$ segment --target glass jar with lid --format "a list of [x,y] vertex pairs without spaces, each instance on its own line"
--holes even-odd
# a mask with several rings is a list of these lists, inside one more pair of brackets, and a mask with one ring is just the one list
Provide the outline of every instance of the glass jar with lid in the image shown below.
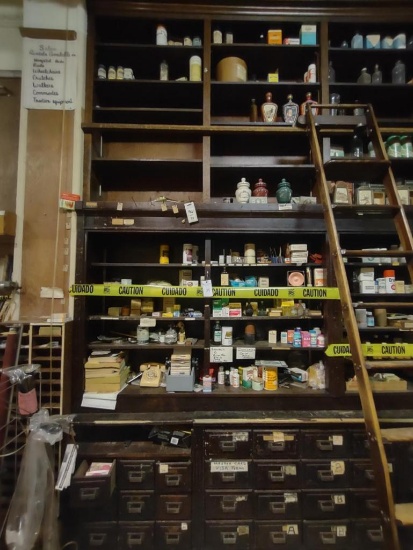
[[144,344],[148,344],[149,340],[149,328],[144,326],[138,326],[137,329],[137,343],[141,345]]
[[390,158],[400,158],[401,156],[401,144],[399,136],[395,135],[392,135],[387,138],[386,143],[386,147],[387,153]]
[[413,149],[412,140],[411,136],[405,135],[406,136],[401,136],[400,140],[401,146],[401,157],[404,158],[412,158],[413,156]]

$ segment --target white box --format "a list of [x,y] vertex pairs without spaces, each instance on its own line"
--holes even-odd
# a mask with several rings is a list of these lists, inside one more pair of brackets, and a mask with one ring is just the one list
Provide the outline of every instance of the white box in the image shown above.
[[374,281],[360,281],[360,293],[373,294],[376,292],[375,284]]
[[269,330],[268,333],[268,343],[273,344],[277,343],[277,330]]
[[289,249],[290,247],[290,252],[297,251],[307,251],[307,244],[290,244]]
[[375,277],[374,270],[374,268],[361,268],[358,277],[359,282],[363,281],[374,281]]
[[263,288],[268,288],[269,286],[269,277],[259,277],[258,280],[258,287]]

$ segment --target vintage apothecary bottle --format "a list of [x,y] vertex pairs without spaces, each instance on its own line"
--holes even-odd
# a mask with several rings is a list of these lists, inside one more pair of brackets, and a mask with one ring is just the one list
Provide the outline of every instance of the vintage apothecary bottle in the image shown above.
[[306,100],[302,103],[301,104],[300,109],[300,113],[301,115],[305,115],[307,111],[308,107],[312,109],[313,116],[318,114],[318,109],[316,106],[318,105],[317,101],[313,100],[312,97],[312,93],[307,91],[306,96]]
[[359,158],[364,156],[364,146],[363,139],[361,134],[363,130],[359,128],[355,128],[353,136],[351,141],[351,145],[350,152],[351,156]]
[[385,144],[386,146],[387,153],[390,158],[401,158],[402,154],[401,148],[401,144],[399,136],[394,135],[390,135],[387,139]]
[[282,106],[283,117],[284,121],[293,125],[295,125],[297,121],[299,112],[299,108],[298,104],[297,104],[292,101],[293,97],[291,93],[287,96],[288,102]]
[[267,197],[268,195],[268,191],[266,183],[262,181],[261,177],[255,185],[254,183],[254,188],[252,192],[252,196],[257,197]]
[[250,112],[250,122],[257,122],[258,120],[258,107],[255,99],[251,99]]
[[277,117],[278,105],[272,101],[272,93],[268,91],[265,95],[265,102],[261,106],[261,113],[263,122],[275,122]]
[[241,180],[237,185],[237,189],[235,195],[237,202],[242,203],[248,203],[251,196],[250,182],[247,182],[245,178],[241,178]]
[[161,24],[160,23],[157,27],[156,32],[156,44],[159,45],[167,45],[167,31],[165,26]]
[[190,57],[189,64],[189,71],[190,75],[189,80],[192,81],[200,82],[202,79],[202,61],[200,56],[195,55]]
[[413,149],[412,140],[410,136],[401,136],[400,140],[401,146],[401,157],[404,158],[412,158],[413,156]]
[[374,68],[374,71],[372,75],[372,84],[381,84],[382,82],[382,72],[380,69],[378,64],[376,64]]
[[359,76],[357,80],[357,83],[360,84],[370,84],[372,80],[370,73],[369,74],[366,67],[365,67],[363,68],[362,68]]
[[97,72],[98,79],[103,80],[104,80],[108,77],[107,76],[105,65],[101,64],[100,64],[98,68],[98,74]]
[[405,67],[404,63],[400,60],[397,60],[392,70],[392,83],[395,84],[405,84],[406,82]]
[[291,201],[292,195],[292,191],[290,183],[285,180],[285,178],[282,178],[281,182],[279,183],[277,187],[276,196],[278,203],[285,204],[290,203]]

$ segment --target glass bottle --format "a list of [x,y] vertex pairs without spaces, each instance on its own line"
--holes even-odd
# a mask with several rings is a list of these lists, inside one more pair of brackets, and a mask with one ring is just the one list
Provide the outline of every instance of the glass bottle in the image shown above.
[[272,93],[268,91],[265,95],[265,102],[261,106],[261,113],[263,122],[267,122],[271,123],[276,121],[278,108],[278,105],[272,101]]
[[297,121],[299,112],[299,108],[298,104],[297,104],[292,101],[293,97],[290,93],[287,97],[288,101],[287,103],[283,105],[282,110],[283,114],[283,118],[285,122],[290,124],[295,125]]
[[173,325],[170,325],[170,326],[166,332],[165,335],[165,344],[173,344],[177,343],[178,335],[177,337],[177,332],[174,328]]
[[252,316],[253,314],[253,308],[250,302],[247,302],[245,308],[244,312],[245,316]]
[[358,48],[362,49],[363,47],[363,35],[362,35],[358,32],[356,32],[351,41],[351,48]]
[[405,70],[405,66],[403,62],[401,60],[397,60],[392,70],[392,83],[395,84],[405,84],[406,82]]
[[221,325],[219,321],[216,321],[214,326],[213,333],[213,340],[214,344],[221,344],[222,340],[222,330]]
[[256,184],[255,182],[254,188],[252,192],[252,196],[257,197],[267,197],[268,195],[268,190],[265,182],[263,182],[261,178],[260,178]]
[[227,271],[225,265],[220,276],[220,285],[223,286],[229,286],[229,275]]
[[167,81],[168,79],[168,65],[166,61],[164,60],[163,60],[160,65],[160,80],[163,81]]
[[305,115],[307,111],[307,109],[311,107],[313,115],[317,115],[318,113],[318,108],[315,106],[318,105],[317,101],[313,100],[311,92],[307,92],[306,95],[306,100],[302,103],[301,104],[300,109],[300,113],[301,115]]
[[257,313],[258,316],[266,316],[267,314],[267,312],[265,306],[264,301],[261,300],[259,304],[258,310]]
[[242,203],[248,203],[251,196],[250,182],[247,182],[245,178],[241,178],[241,180],[237,185],[237,189],[235,195],[237,202]]
[[279,183],[277,187],[276,196],[278,203],[284,204],[289,203],[291,202],[292,192],[292,190],[289,182],[287,182],[284,177],[280,183]]
[[358,158],[360,158],[364,156],[364,146],[362,137],[361,132],[361,128],[357,127],[354,131],[354,133],[351,142],[351,147],[350,152],[351,156]]
[[336,80],[336,75],[334,67],[333,69],[332,61],[329,61],[328,76],[328,80],[330,83],[334,83]]
[[371,77],[370,72],[369,74],[366,67],[363,67],[361,71],[359,76],[357,80],[357,84],[370,84],[372,80]]
[[100,64],[98,68],[98,74],[97,72],[98,79],[104,80],[108,77],[107,76],[105,65],[101,64]]
[[156,45],[167,45],[167,31],[165,26],[161,24],[159,24],[156,29]]
[[250,122],[257,122],[258,120],[258,108],[255,99],[251,99],[250,114]]
[[378,64],[376,64],[374,68],[374,71],[372,75],[372,84],[381,84],[382,82],[382,72],[380,69]]

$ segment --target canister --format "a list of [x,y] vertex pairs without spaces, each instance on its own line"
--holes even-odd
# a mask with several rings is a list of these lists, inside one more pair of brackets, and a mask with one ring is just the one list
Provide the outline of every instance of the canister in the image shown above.
[[264,378],[264,389],[266,390],[273,391],[278,389],[278,372],[277,367],[270,367],[266,366],[263,370]]
[[190,57],[189,64],[189,73],[190,75],[189,80],[192,81],[196,81],[200,82],[202,79],[201,71],[202,67],[202,63],[201,58],[200,56],[195,55]]
[[222,326],[222,345],[225,346],[231,346],[233,343],[233,328],[230,326]]
[[221,60],[217,65],[217,72],[216,76],[218,81],[236,82],[240,81],[245,83],[247,79],[247,66],[244,60],[238,57],[226,57]]
[[160,24],[157,26],[156,33],[156,44],[159,45],[167,45],[167,31],[164,25]]
[[385,279],[385,283],[386,293],[394,293],[396,292],[395,285],[395,271],[393,270],[384,270],[383,275]]

